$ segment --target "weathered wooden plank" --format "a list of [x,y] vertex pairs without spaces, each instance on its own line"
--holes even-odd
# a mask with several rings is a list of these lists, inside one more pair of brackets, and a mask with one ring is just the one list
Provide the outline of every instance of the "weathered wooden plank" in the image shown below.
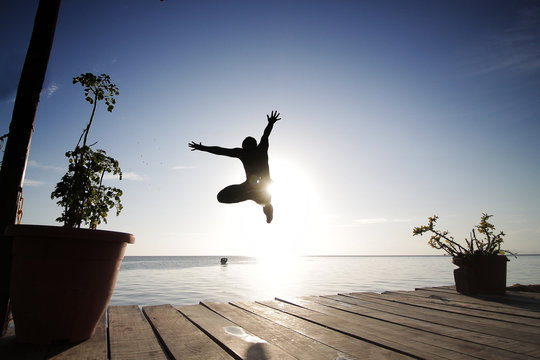
[[[417,341],[413,338],[405,339],[402,333],[389,329],[381,324],[374,324],[374,321],[367,318],[360,320],[355,320],[347,319],[322,313],[315,310],[277,300],[261,302],[260,303],[274,308],[287,313],[321,325],[350,336],[382,346],[415,357],[427,359],[457,359],[459,354],[448,351],[429,344],[425,344]],[[465,356],[461,358],[469,358]]]
[[[316,303],[305,298],[296,298],[292,299],[283,299],[285,301],[338,318],[342,321],[347,321],[353,324],[360,324],[364,327],[368,327],[375,332],[383,332],[387,335],[391,335],[393,339],[402,343],[407,344],[413,339],[417,346],[422,346],[427,349],[438,354],[449,358],[460,359],[466,358],[471,355],[477,357],[477,353],[483,350],[482,346],[452,338],[445,338],[438,335],[419,330],[396,323],[387,322],[378,318],[367,317],[349,311],[345,311]],[[351,308],[355,305],[344,305]]]
[[440,317],[447,319],[447,325],[493,335],[505,338],[521,341],[525,338],[525,342],[535,344],[539,344],[538,334],[539,328],[532,326],[516,323],[511,323],[483,317],[470,316],[467,311],[459,310],[453,310],[431,304],[425,304],[414,298],[394,293],[388,294],[384,293],[379,296],[366,295],[360,294],[350,294],[350,296],[364,300],[375,301],[384,304],[389,304],[402,307],[414,312],[421,313],[434,319]]
[[338,359],[349,360],[358,359],[350,354],[346,354],[342,351],[337,350],[298,333],[278,324],[229,304],[207,303],[202,303],[202,305],[207,307],[213,311],[233,322],[247,331],[281,348],[298,359],[315,360]]
[[470,295],[464,295],[457,292],[455,290],[442,288],[417,288],[414,292],[410,292],[411,295],[419,295],[429,293],[430,295],[437,294],[444,297],[449,296],[454,296],[464,302],[473,303],[489,304],[502,307],[509,306],[514,307],[519,306],[519,307],[527,310],[538,311],[540,308],[540,300],[527,295],[531,293],[526,293],[507,291],[505,295],[488,295],[484,294]]
[[[370,305],[363,301],[362,304],[356,304],[357,299],[344,296],[336,295],[337,296],[309,297],[308,299],[315,302],[338,309],[361,315],[375,318],[396,324],[400,324],[435,335],[443,337],[433,341],[443,342],[447,344],[452,344],[454,339],[471,344],[471,347],[476,347],[469,354],[480,358],[491,359],[529,359],[521,343],[515,340],[501,339],[494,336],[476,333],[471,331],[450,327],[432,322],[427,319],[419,319],[415,317],[416,313],[412,312],[397,314],[387,311],[388,309],[373,303]],[[536,350],[540,350],[537,345]]]
[[455,291],[456,291],[456,289],[455,285],[443,285],[439,286],[429,287],[430,288],[434,288],[449,289]]
[[90,360],[94,359],[96,360],[101,359],[105,360],[108,358],[107,349],[107,340],[106,317],[104,314],[96,327],[96,331],[93,337],[87,340],[77,344],[71,345],[51,347],[47,355],[48,359],[62,360],[71,359]]
[[436,291],[447,292],[456,293],[456,291],[455,286],[435,286],[433,287],[416,287],[415,290],[416,291],[423,289],[428,289]]
[[157,306],[147,306],[142,309],[144,313],[164,345],[172,356],[177,359],[196,360],[212,360],[231,359],[231,356],[182,315],[176,309],[170,305],[161,305]]
[[333,330],[329,328],[304,319],[258,303],[251,302],[247,303],[235,302],[230,304],[263,317],[324,344],[348,354],[355,354],[359,356],[363,359],[373,360],[378,359],[411,359],[407,355],[399,353]]
[[[421,309],[417,309],[409,305],[381,300],[371,297],[362,298],[358,295],[354,297],[342,295],[338,295],[329,297],[360,306],[364,308],[384,312],[393,315],[397,315],[406,318],[411,318],[419,322],[416,324],[427,330],[431,328],[431,323],[438,328],[441,335],[456,337],[465,340],[485,345],[492,346],[524,354],[530,354],[531,350],[524,347],[522,342],[518,340],[502,338],[494,335],[474,332],[474,326],[467,326],[463,321],[454,319],[450,314],[444,312],[426,313]],[[410,323],[405,320],[396,320],[403,321],[405,325]]]
[[[408,291],[391,291],[383,293],[385,294],[391,294],[395,293],[400,295],[418,298],[424,301],[439,304],[450,306],[456,306],[464,308],[496,313],[516,316],[524,318],[536,319],[529,323],[534,326],[539,326],[540,322],[540,313],[518,307],[514,305],[492,302],[465,296],[458,294],[442,294],[432,291],[421,290],[412,292]],[[520,320],[518,317],[516,320]]]
[[108,316],[109,314],[109,324],[110,352],[111,360],[122,359],[139,359],[143,360],[150,359],[165,359],[167,358],[156,337],[150,325],[146,320],[137,305],[131,306],[115,306],[109,307]]
[[396,294],[381,294],[377,296],[367,295],[360,293],[352,293],[350,296],[361,299],[371,299],[374,301],[386,301],[400,304],[409,310],[429,316],[438,317],[443,317],[452,322],[452,326],[468,329],[482,333],[489,334],[505,338],[528,342],[534,344],[540,344],[540,339],[539,332],[540,328],[532,326],[515,323],[511,323],[483,317],[470,316],[466,311],[458,310],[450,310],[440,305],[430,304],[423,303],[409,297]]
[[282,349],[255,335],[249,332],[207,308],[200,305],[179,306],[177,308],[180,312],[187,317],[205,333],[236,357],[242,359],[294,359],[294,357],[287,353]]
[[501,303],[517,305],[518,304],[528,309],[536,311],[540,310],[540,304],[538,300],[534,298],[527,296],[521,296],[516,294],[511,291],[507,291],[505,295],[493,295],[479,294],[470,296],[457,293],[454,289],[442,287],[435,287],[431,288],[416,288],[415,291],[434,291],[446,294],[456,294],[465,297],[473,299],[478,299]]
[[506,294],[507,293],[509,295],[514,295],[522,297],[530,298],[535,300],[540,301],[540,293],[536,292],[519,291],[515,290],[507,290]]

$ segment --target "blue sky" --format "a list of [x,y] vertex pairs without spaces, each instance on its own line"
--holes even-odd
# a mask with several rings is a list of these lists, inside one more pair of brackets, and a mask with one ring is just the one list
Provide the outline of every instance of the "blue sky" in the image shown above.
[[[412,227],[426,223],[428,215],[439,214],[441,226],[461,241],[485,212],[490,213],[497,228],[506,232],[505,248],[522,253],[540,253],[540,86],[540,5],[535,1],[171,1],[62,1],[53,49],[38,110],[25,182],[23,223],[54,224],[61,211],[49,195],[68,166],[64,153],[75,146],[92,110],[84,100],[82,88],[71,84],[72,77],[88,72],[109,74],[120,90],[115,111],[108,113],[100,106],[88,139],[120,161],[125,180],[108,182],[124,189],[123,212],[99,228],[134,233],[137,243],[129,247],[126,255],[177,255],[414,254],[439,254],[427,246],[428,237],[412,237]],[[276,187],[274,221],[268,226],[261,208],[253,203],[226,205],[217,202],[216,193],[225,186],[245,180],[240,161],[188,150],[188,141],[237,148],[245,136],[261,137],[269,112],[278,110],[282,115],[270,138],[270,168]],[[37,1],[27,0],[0,4],[2,38],[0,60],[0,134],[7,133],[18,79],[30,37]]]

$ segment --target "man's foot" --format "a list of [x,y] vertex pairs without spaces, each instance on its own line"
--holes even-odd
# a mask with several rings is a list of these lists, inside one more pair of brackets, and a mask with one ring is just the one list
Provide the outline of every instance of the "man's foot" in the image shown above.
[[273,218],[273,208],[272,204],[268,204],[263,207],[263,211],[266,216],[267,220],[266,219],[267,223],[271,223],[271,222]]

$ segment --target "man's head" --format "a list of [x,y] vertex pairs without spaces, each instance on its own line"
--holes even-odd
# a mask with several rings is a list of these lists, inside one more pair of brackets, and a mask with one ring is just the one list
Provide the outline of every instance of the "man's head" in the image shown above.
[[257,141],[252,137],[247,136],[243,141],[242,146],[242,147],[244,150],[248,150],[255,149],[257,146]]

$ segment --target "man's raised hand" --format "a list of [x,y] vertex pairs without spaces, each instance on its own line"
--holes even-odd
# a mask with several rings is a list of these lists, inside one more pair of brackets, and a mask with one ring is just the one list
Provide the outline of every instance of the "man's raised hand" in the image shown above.
[[273,124],[278,121],[282,119],[278,117],[281,115],[276,111],[272,111],[270,117],[268,114],[267,117],[268,122]]
[[203,150],[203,145],[200,143],[198,144],[192,141],[192,142],[187,145],[191,148],[191,151],[198,150]]

